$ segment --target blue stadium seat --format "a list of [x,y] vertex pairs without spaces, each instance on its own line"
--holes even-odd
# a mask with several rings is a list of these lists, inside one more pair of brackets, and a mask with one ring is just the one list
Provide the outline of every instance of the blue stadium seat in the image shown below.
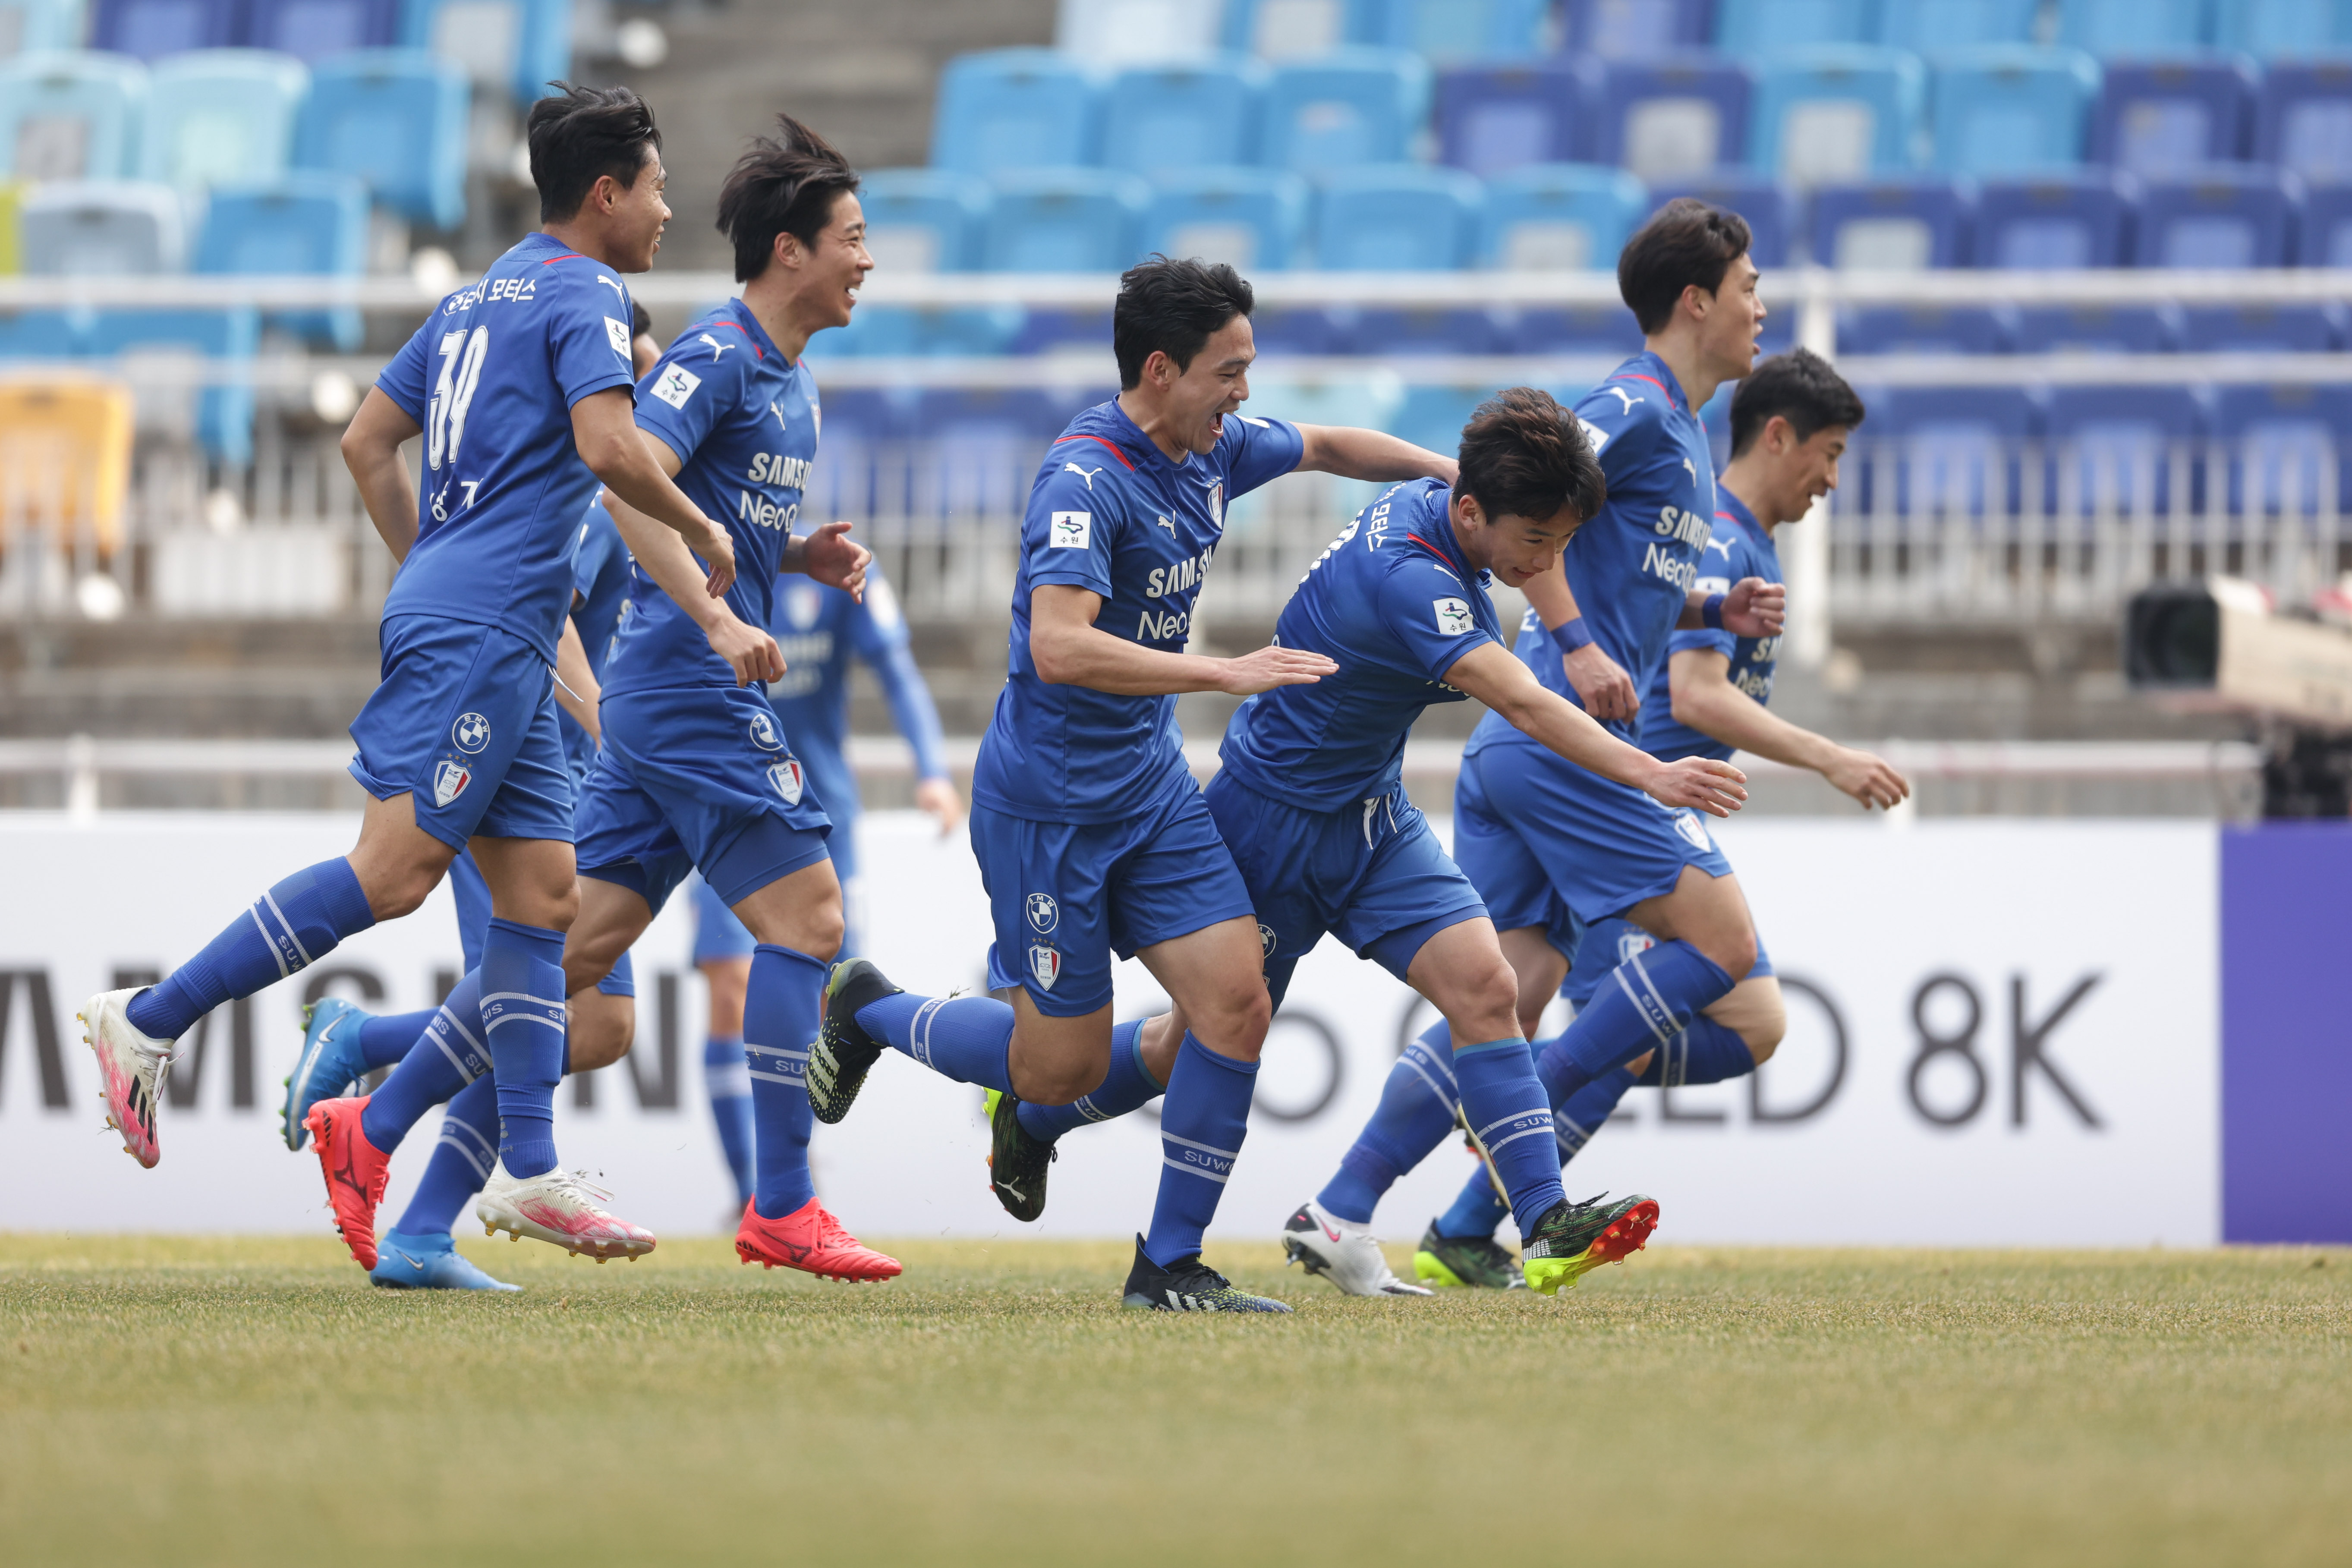
[[2000,44],[1947,52],[1937,58],[1935,74],[1933,131],[1935,166],[1948,173],[2000,176],[2074,164],[2082,158],[2086,119],[2100,89],[2098,65],[2079,50]]
[[1497,313],[1487,310],[1458,308],[1356,307],[1338,306],[1328,310],[1332,321],[1331,352],[1383,357],[1500,353],[1512,352],[1515,346],[1501,336]]
[[1892,501],[1890,510],[1903,516],[1933,511],[1959,512],[1973,516],[2016,512],[2021,500],[2023,472],[2020,446],[2041,434],[2041,414],[2031,394],[2014,387],[1907,387],[1865,392],[1868,418],[1863,428],[1865,509]]
[[1398,51],[1364,48],[1338,51],[1319,60],[1280,68],[1274,72],[1265,100],[1261,161],[1268,165],[1314,176],[1361,164],[1404,162],[1410,155],[1412,138],[1426,119],[1431,93],[1431,69],[1419,57]]
[[1142,252],[1230,263],[1243,271],[1282,269],[1292,266],[1306,226],[1310,190],[1299,176],[1273,169],[1200,169],[1162,177],[1144,216]]
[[238,41],[249,47],[290,54],[309,64],[352,49],[393,47],[398,40],[400,0],[247,0]]
[[1419,271],[1453,269],[1468,263],[1484,195],[1477,181],[1456,171],[1412,164],[1389,164],[1344,170],[1331,176],[1323,192],[1317,219],[1317,266],[1328,270]]
[[1222,23],[1224,47],[1270,60],[1284,61],[1318,57],[1352,42],[1361,42],[1370,19],[1369,0],[1224,0]]
[[2342,346],[2352,321],[2342,305],[2332,302],[2325,304],[2259,304],[2183,307],[2180,312],[2180,348],[2187,353],[2330,352]]
[[[203,233],[195,248],[194,269],[198,273],[265,276],[306,274],[357,277],[366,269],[369,207],[364,184],[348,175],[301,171],[267,184],[219,184],[212,192]],[[359,311],[349,310],[273,312],[272,323],[348,353],[359,350],[364,333]]]
[[2241,58],[2110,61],[2105,68],[2103,94],[2093,115],[2089,155],[2092,161],[2112,164],[2147,177],[2189,166],[2234,160],[2242,154],[2255,96],[2255,79],[2250,63]]
[[2199,395],[2188,387],[2140,385],[2098,386],[2065,385],[2050,391],[2044,417],[2051,453],[2051,500],[2059,514],[2167,512],[2191,500],[2195,482],[2195,445],[2206,433],[2206,411]]
[[1448,456],[1458,454],[1462,430],[1479,404],[1495,390],[1478,386],[1416,385],[1409,388],[1402,404],[1387,426],[1389,433],[1422,447]]
[[2178,308],[2165,305],[2089,305],[2019,307],[2015,313],[2015,342],[2020,351],[2037,353],[2157,353],[2175,352],[2180,337]]
[[2277,165],[2312,183],[2352,180],[2352,58],[2339,58],[2330,59],[2273,62],[2266,70],[2257,100],[2252,156],[2257,162]]
[[1551,0],[1371,0],[1366,5],[1360,41],[1413,51],[1440,64],[1475,59],[1531,59],[1543,53],[1545,26],[1554,6]]
[[2009,352],[2014,341],[2014,314],[2008,307],[1901,306],[1841,309],[1836,328],[1839,354],[1952,353],[1987,354]]
[[881,169],[863,174],[859,196],[867,226],[866,243],[878,268],[889,272],[957,271],[970,268],[976,254],[979,231],[987,209],[988,192],[977,182],[936,169]]
[[1720,52],[1751,60],[1770,53],[1823,44],[1869,44],[1878,37],[1877,0],[1717,0],[1714,44]]
[[816,351],[822,357],[953,357],[997,355],[1007,352],[1024,325],[1024,314],[1018,306],[967,307],[918,307],[860,303],[848,326],[824,333]]
[[2221,48],[2245,52],[2261,58],[2282,57],[2340,49],[2352,45],[2352,0],[2229,0],[2217,8],[2214,43]]
[[415,49],[357,50],[322,62],[313,70],[312,90],[297,124],[296,166],[352,174],[367,182],[373,201],[415,221],[438,228],[454,228],[463,221],[469,98],[467,79],[459,68]]
[[1879,42],[1924,54],[1980,45],[2032,42],[2041,0],[1881,0]]
[[2134,233],[2133,261],[2138,266],[2231,269],[2285,266],[2290,258],[2293,231],[2302,203],[2302,182],[2273,169],[2236,164],[2216,164],[2178,172],[2175,179],[2144,181]]
[[2228,504],[2232,513],[2333,513],[2352,489],[2352,387],[2284,384],[2226,386],[2216,390],[2212,428],[2228,463]]
[[12,57],[20,53],[78,48],[84,36],[82,0],[0,0],[0,57]]
[[996,199],[982,226],[978,267],[983,271],[1097,272],[1123,270],[1138,258],[1138,233],[1149,190],[1136,176],[1108,170],[1063,169],[1002,174],[995,179]]
[[1437,74],[1435,117],[1442,161],[1485,178],[1531,163],[1561,163],[1573,160],[1579,142],[1580,78],[1568,65],[1557,61],[1451,68]]
[[2298,237],[2296,266],[2352,268],[2352,184],[2309,186]]
[[1771,176],[1732,170],[1703,179],[1652,185],[1650,195],[1652,212],[1678,197],[1692,196],[1740,214],[1751,229],[1751,256],[1759,268],[1770,268],[1787,264],[1790,255],[1794,204],[1787,187]]
[[232,0],[94,0],[90,29],[90,47],[151,62],[162,57],[194,50],[224,47],[233,44],[237,8]]
[[296,117],[309,89],[309,72],[294,57],[259,50],[221,49],[191,52],[160,62],[152,69],[148,100],[142,118],[139,176],[194,191],[222,182],[265,182],[278,179],[289,166]]
[[1594,71],[1586,94],[1591,108],[1591,132],[1584,161],[1622,166],[1649,184],[1694,178],[1745,163],[1755,95],[1755,76],[1746,65],[1702,52],[1609,61]]
[[1317,355],[1351,352],[1350,343],[1356,319],[1353,313],[1307,306],[1262,305],[1253,315],[1253,333],[1261,354]]
[[76,312],[66,310],[34,310],[19,312],[0,312],[0,361],[34,359],[51,360],[70,358],[86,352],[84,325]]
[[1706,47],[1710,41],[1712,0],[1565,0],[1563,51],[1576,57],[1606,60],[1640,58],[1666,52]]
[[1961,266],[1966,255],[1967,226],[1974,193],[1970,184],[1938,177],[1916,177],[1817,187],[1811,203],[1811,247],[1814,261],[1843,269],[1908,270]]
[[2016,270],[2122,267],[2128,223],[2137,197],[2137,184],[2129,177],[2099,169],[2023,179],[1989,181],[1979,184],[1971,250],[1974,267]]
[[1173,170],[1256,163],[1259,119],[1267,76],[1265,67],[1245,57],[1210,61],[1184,62],[1124,70],[1113,79],[1103,100],[1100,163],[1110,167],[1154,175]]
[[1747,162],[1801,187],[1908,169],[1925,100],[1925,74],[1916,56],[1875,46],[1823,44],[1774,53],[1759,66]]
[[1085,356],[1087,363],[1097,367],[1113,363],[1113,316],[1110,309],[1059,309],[1039,308],[1027,310],[1020,326],[1010,340],[1004,352],[1020,355]]
[[1509,270],[1545,270],[1612,268],[1627,238],[1649,210],[1648,193],[1639,181],[1622,171],[1588,164],[1552,163],[1528,166],[1489,181],[1476,252],[1480,264]]
[[524,105],[549,92],[548,82],[571,79],[572,0],[402,0],[399,39],[404,47],[424,49],[459,67],[478,89],[509,95]]
[[128,181],[58,182],[44,184],[26,195],[20,208],[20,246],[24,270],[28,274],[62,276],[162,274],[180,271],[186,258],[183,199],[172,186]]
[[1101,98],[1098,82],[1077,62],[1047,49],[1007,49],[958,57],[942,72],[937,98],[931,145],[931,165],[962,174],[988,175],[1003,171],[1079,165],[1093,163],[1098,137]]
[[2058,42],[2101,57],[2142,55],[2195,50],[2206,47],[2210,40],[2210,0],[2057,0]]
[[1632,311],[1620,303],[1583,306],[1520,306],[1497,312],[1498,330],[1514,353],[1559,353],[1623,357],[1642,350],[1643,339]]
[[914,425],[934,455],[936,499],[943,516],[961,518],[1020,515],[1041,458],[1074,412],[1073,399],[1031,389],[929,389],[917,395]]
[[26,180],[107,180],[123,176],[132,165],[139,112],[147,93],[148,72],[138,62],[112,55],[80,50],[20,55],[0,64],[0,174]]
[[[253,359],[258,338],[257,313],[248,306],[221,310],[111,310],[96,312],[86,339],[90,354],[110,356],[132,351],[176,350],[234,364]],[[251,462],[255,394],[249,382],[207,385],[195,401],[194,435],[205,448],[226,464],[239,468]]]

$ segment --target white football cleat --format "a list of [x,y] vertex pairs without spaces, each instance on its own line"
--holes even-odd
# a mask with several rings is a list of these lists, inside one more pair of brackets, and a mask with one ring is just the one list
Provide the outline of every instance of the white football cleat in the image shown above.
[[1312,1198],[1293,1214],[1284,1228],[1283,1239],[1287,1261],[1302,1264],[1307,1272],[1327,1278],[1344,1293],[1360,1296],[1431,1296],[1434,1291],[1394,1276],[1377,1240],[1364,1228],[1336,1218]]
[[656,1239],[650,1231],[609,1214],[595,1202],[612,1194],[585,1182],[584,1172],[555,1170],[528,1179],[509,1176],[500,1163],[494,1170],[477,1202],[476,1215],[491,1237],[503,1229],[518,1239],[527,1236],[602,1261],[617,1256],[633,1259],[654,1250]]
[[108,1109],[108,1124],[122,1135],[125,1150],[144,1167],[152,1168],[161,1157],[154,1113],[174,1055],[175,1042],[150,1037],[134,1027],[127,1018],[127,1004],[146,987],[135,986],[92,995],[77,1016],[84,1026],[84,1038],[97,1058],[101,1078],[101,1098]]

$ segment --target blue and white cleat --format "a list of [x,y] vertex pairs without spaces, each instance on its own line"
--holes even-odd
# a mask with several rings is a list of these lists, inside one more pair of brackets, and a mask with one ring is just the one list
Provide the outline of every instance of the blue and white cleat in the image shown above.
[[383,1236],[378,1243],[378,1260],[369,1274],[372,1284],[379,1288],[400,1289],[460,1289],[516,1292],[524,1287],[495,1279],[455,1250],[449,1235],[408,1235],[394,1231]]
[[349,1002],[329,995],[305,1008],[305,1038],[295,1068],[285,1080],[287,1093],[281,1113],[283,1138],[289,1151],[300,1152],[308,1139],[305,1118],[318,1100],[344,1096],[368,1071],[360,1053],[360,1031],[374,1015]]

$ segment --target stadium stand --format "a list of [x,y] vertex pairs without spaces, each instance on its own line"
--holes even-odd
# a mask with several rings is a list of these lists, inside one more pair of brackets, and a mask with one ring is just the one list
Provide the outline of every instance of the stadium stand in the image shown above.
[[[299,275],[358,276],[365,269],[368,207],[365,185],[350,176],[320,172],[295,172],[266,184],[222,184],[213,190],[202,235],[195,249],[194,270],[205,274],[274,276]],[[357,310],[270,313],[268,322],[347,353],[358,350],[363,338],[363,323]]]
[[2328,352],[2339,349],[2345,342],[2348,318],[2341,303],[2313,305],[2194,306],[2182,308],[2179,314],[2179,344],[2188,353]]
[[1879,42],[1927,55],[1942,50],[1990,44],[2032,43],[2042,0],[1881,0]]
[[96,0],[90,26],[90,45],[95,48],[125,55],[151,63],[162,58],[191,51],[226,47],[236,42],[236,6],[232,0]]
[[1148,174],[1196,166],[1248,164],[1256,162],[1258,126],[1268,73],[1262,64],[1244,57],[1213,61],[1131,68],[1112,79],[1101,116],[1101,163],[1107,166]]
[[2016,341],[2014,311],[2007,307],[1899,306],[1843,309],[1838,315],[1837,340],[1841,352],[1866,355],[1899,353],[1997,353],[2009,352]]
[[2179,312],[2171,306],[2109,305],[2019,307],[2015,312],[2015,342],[2036,352],[2066,353],[2158,353],[2174,351],[2179,342]]
[[2023,498],[2022,447],[2042,433],[2041,411],[2031,393],[2013,387],[1906,387],[1860,391],[1870,412],[1863,440],[1860,482],[1861,510],[1912,518],[1927,513],[1953,512],[1977,518],[2017,512]]
[[987,210],[986,194],[973,182],[940,169],[883,169],[865,174],[859,194],[867,226],[866,245],[879,268],[902,272],[956,271],[970,268],[977,252],[979,230]]
[[1710,41],[1711,0],[1565,0],[1563,14],[1563,47],[1569,54],[1608,61],[1704,47]]
[[22,53],[78,47],[84,35],[83,7],[79,0],[7,0],[0,5],[0,57],[12,57]]
[[1411,271],[1452,270],[1468,263],[1484,196],[1478,183],[1456,171],[1410,164],[1386,164],[1342,170],[1331,175],[1322,195],[1317,245],[1317,261],[1324,269],[1346,271]]
[[2127,177],[2103,171],[2059,172],[2027,179],[1987,181],[1979,184],[1974,225],[1973,259],[1976,267],[2006,269],[2058,269],[2122,266],[2131,209],[2137,198],[2137,185]]
[[[96,312],[86,339],[89,353],[109,358],[131,352],[166,351],[234,366],[251,362],[259,338],[257,312],[247,306],[222,310],[110,310]],[[255,397],[250,383],[233,373],[228,382],[205,386],[194,400],[192,436],[207,452],[234,468],[252,462]],[[174,413],[162,421],[168,426],[177,418]]]
[[1974,185],[1934,176],[1819,186],[1812,194],[1809,230],[1811,253],[1814,260],[1841,268],[1899,270],[1957,267],[1964,263]]
[[402,0],[399,42],[459,66],[478,89],[490,89],[509,95],[524,104],[546,93],[550,81],[572,77],[572,0]]
[[2101,56],[2137,55],[2196,50],[2209,42],[2209,0],[2056,0],[2058,42]]
[[55,181],[37,188],[20,207],[22,261],[27,274],[57,276],[155,275],[181,270],[186,252],[183,202],[178,193],[169,185],[127,181]]
[[[2194,486],[2191,447],[2205,433],[2206,412],[2200,396],[2186,386],[2064,386],[2052,389],[2046,404],[2045,428],[2052,452],[2051,498],[2061,519],[2104,512],[2165,513],[2192,504],[2192,494],[2177,492]],[[2176,478],[2189,479],[2189,486],[2175,486]]]
[[62,545],[81,527],[89,527],[100,555],[112,556],[122,543],[122,514],[130,477],[133,426],[132,394],[126,385],[89,378],[51,383],[0,382],[0,491],[18,523],[47,531]]
[[2340,516],[2342,500],[2352,490],[2352,387],[2277,384],[2228,387],[2219,390],[2213,404],[2213,434],[2226,453],[2228,509],[2236,517],[2271,513]]
[[2255,75],[2250,60],[2221,58],[2109,61],[2105,68],[2104,89],[2094,117],[2088,149],[2089,159],[2143,175],[2158,175],[2186,167],[2238,159],[2244,150],[2256,91]]
[[2265,72],[2257,97],[2252,153],[2254,161],[2275,165],[2313,183],[2352,180],[2352,57],[2329,59],[2274,61]]
[[978,264],[981,270],[1005,272],[1116,272],[1132,262],[1149,188],[1137,177],[1115,171],[1072,168],[1002,174],[995,180],[995,200],[982,226]]
[[1731,169],[1696,180],[1654,184],[1650,188],[1652,211],[1678,197],[1692,196],[1740,213],[1750,227],[1752,257],[1760,268],[1778,268],[1790,262],[1794,228],[1794,204],[1789,188],[1770,175]]
[[1750,59],[1765,54],[1823,45],[1858,45],[1876,42],[1875,0],[1717,0],[1715,43],[1725,53]]
[[469,98],[467,80],[460,69],[419,50],[357,50],[322,62],[313,70],[312,89],[297,124],[295,165],[348,174],[365,180],[374,202],[412,221],[452,229],[465,218],[465,174]]
[[1319,57],[1355,39],[1361,22],[1349,12],[1363,10],[1367,0],[1228,0],[1223,9],[1223,43],[1229,48],[1272,61]]
[[1280,269],[1295,265],[1304,234],[1310,198],[1309,187],[1299,176],[1277,171],[1250,168],[1202,169],[1161,177],[1144,214],[1141,251],[1227,262],[1240,268]]
[[167,183],[193,192],[218,183],[275,180],[289,168],[295,121],[309,89],[309,70],[293,56],[247,49],[202,49],[159,61],[152,69],[136,170],[141,179]]
[[2298,236],[2296,264],[2306,267],[2352,267],[2352,184],[2314,185],[2308,190]]
[[1528,164],[1567,163],[1575,159],[1580,146],[1578,76],[1565,62],[1555,60],[1455,68],[1440,71],[1436,78],[1434,114],[1442,162],[1488,178]]
[[1543,52],[1553,5],[1550,0],[1374,0],[1364,8],[1358,36],[1362,42],[1413,51],[1434,62],[1534,58]]
[[1647,192],[1639,181],[1621,170],[1575,163],[1541,163],[1494,178],[1487,185],[1475,255],[1479,264],[1516,270],[1580,269],[1609,267],[1647,207]]
[[1264,163],[1312,176],[1361,164],[1405,162],[1412,154],[1413,136],[1426,118],[1431,94],[1432,70],[1420,57],[1402,51],[1360,47],[1337,50],[1317,60],[1276,68],[1267,87],[1262,137]]
[[1911,167],[1924,106],[1926,75],[1916,56],[1866,44],[1819,44],[1773,51],[1759,64],[1748,154],[1748,163],[1802,187]]
[[1084,68],[1049,49],[1011,49],[961,57],[950,64],[940,80],[932,145],[932,165],[961,174],[982,175],[1041,167],[1067,167],[1094,162],[1100,110],[1099,84]]
[[1999,175],[2075,163],[2082,156],[2086,116],[2100,89],[2097,64],[2081,51],[2014,45],[1994,45],[1951,51],[1938,58],[1935,76],[1932,132],[1935,166],[1952,174]]
[[1744,65],[1708,54],[1694,53],[1606,62],[1589,89],[1592,118],[1586,161],[1622,166],[1647,183],[1691,179],[1745,163],[1755,94],[1754,74]]
[[288,53],[309,64],[352,49],[394,47],[399,39],[400,0],[247,0],[239,41],[248,47]]
[[2352,4],[2345,0],[2230,0],[2217,8],[2214,43],[2220,47],[2267,58],[2352,47]]
[[98,180],[121,177],[127,173],[136,141],[138,112],[146,96],[148,75],[136,60],[96,52],[68,50],[17,57],[0,66],[0,174],[32,180]]
[[2137,266],[2190,268],[2276,268],[2286,264],[2291,255],[2294,225],[2304,198],[2301,181],[2273,169],[2226,163],[2176,171],[2174,178],[2144,183],[2133,235],[2132,261]]

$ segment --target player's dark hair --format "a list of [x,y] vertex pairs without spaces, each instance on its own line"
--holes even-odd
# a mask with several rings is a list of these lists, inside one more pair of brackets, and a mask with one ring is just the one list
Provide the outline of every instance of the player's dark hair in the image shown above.
[[1593,517],[1606,500],[1606,481],[1593,449],[1573,415],[1541,389],[1523,386],[1506,389],[1477,406],[1461,434],[1459,489],[1475,499],[1490,521],[1508,514],[1545,522],[1567,508],[1581,521]]
[[1695,285],[1711,295],[1718,290],[1732,262],[1751,248],[1751,232],[1742,216],[1690,196],[1672,201],[1651,217],[1621,251],[1617,269],[1620,292],[1645,336],[1665,327],[1685,289]]
[[653,331],[651,314],[642,302],[631,300],[632,318],[631,337],[649,335]]
[[1863,400],[1826,360],[1801,347],[1764,359],[1740,382],[1730,408],[1731,452],[1735,458],[1748,449],[1776,415],[1786,419],[1801,444],[1826,427],[1857,427],[1866,416]]
[[755,138],[727,176],[719,202],[717,227],[732,241],[736,280],[746,283],[761,275],[771,262],[778,237],[789,232],[813,251],[840,197],[859,188],[859,177],[843,155],[817,133],[788,114],[778,114],[775,136]]
[[528,111],[526,130],[531,176],[540,196],[541,221],[562,221],[575,216],[599,178],[609,174],[625,188],[632,188],[640,171],[662,143],[650,107],[627,87],[593,87],[557,81],[549,83],[557,92],[535,101]]
[[1253,288],[1230,264],[1171,258],[1158,254],[1123,273],[1113,312],[1113,343],[1122,390],[1138,386],[1145,363],[1155,351],[1166,353],[1181,372],[1186,370],[1210,337],[1235,317],[1251,315],[1255,303]]

